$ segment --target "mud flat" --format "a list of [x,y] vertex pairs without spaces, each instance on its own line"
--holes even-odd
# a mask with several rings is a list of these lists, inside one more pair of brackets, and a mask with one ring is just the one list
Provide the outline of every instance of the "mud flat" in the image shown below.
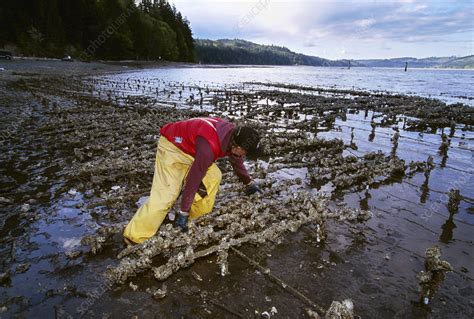
[[[309,317],[329,315],[353,301],[353,314],[366,318],[446,317],[471,318],[473,314],[473,244],[472,239],[474,191],[472,180],[473,109],[461,104],[447,105],[437,100],[380,92],[368,92],[264,83],[242,83],[235,86],[171,81],[157,76],[138,78],[126,74],[134,66],[48,62],[18,64],[15,69],[1,74],[2,127],[1,163],[1,224],[0,315],[18,316],[171,317]],[[263,189],[263,194],[247,198],[225,160],[218,163],[224,174],[215,212],[196,221],[186,236],[174,230],[168,220],[157,235],[143,245],[125,248],[119,233],[150,189],[159,128],[166,122],[207,115],[254,124],[265,138],[266,155],[257,161],[248,160],[251,173]],[[438,278],[435,293],[429,292],[429,304],[420,299],[430,285],[419,285],[417,275],[425,269],[425,250],[438,245],[453,272],[424,279]]]

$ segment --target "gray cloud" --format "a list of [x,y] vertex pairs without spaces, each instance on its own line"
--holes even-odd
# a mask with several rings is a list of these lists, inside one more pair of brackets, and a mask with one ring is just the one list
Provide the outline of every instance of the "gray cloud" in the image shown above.
[[[381,38],[404,41],[410,38],[417,38],[421,41],[432,40],[443,36],[461,33],[473,32],[473,25],[472,6],[460,6],[452,9],[449,2],[443,2],[446,7],[439,7],[434,13],[428,6],[417,4],[418,1],[410,4],[394,2],[367,2],[355,3],[348,7],[337,6],[341,3],[336,1],[333,9],[324,17],[318,21],[307,21],[305,25],[300,25],[301,29],[309,29],[326,30],[327,36],[354,37],[362,36],[377,39]],[[312,10],[316,9],[313,3]]]
[[[450,42],[449,51],[459,50],[451,54],[472,54],[472,46],[466,50],[466,44],[472,41],[474,30],[473,21],[473,0],[459,1],[384,0],[312,1],[301,0],[289,1],[266,0],[228,1],[214,1],[204,0],[197,2],[186,0],[178,0],[174,3],[182,13],[189,18],[195,36],[199,38],[240,38],[259,41],[268,44],[285,45],[295,50],[302,49],[304,54],[323,53],[323,46],[325,54],[332,55],[338,53],[357,52],[363,55],[372,48],[379,48],[385,52],[387,47],[402,49],[403,45],[411,46],[407,52],[414,52],[416,47],[420,55],[427,54],[421,52],[424,43],[436,43],[440,46]],[[255,9],[260,1],[265,1],[265,6]],[[359,46],[350,50],[343,46]],[[427,52],[433,48],[426,47]]]

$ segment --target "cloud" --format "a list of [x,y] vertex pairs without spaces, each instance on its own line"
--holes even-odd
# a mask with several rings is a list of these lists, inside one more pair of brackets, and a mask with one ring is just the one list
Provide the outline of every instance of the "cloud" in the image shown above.
[[367,19],[356,20],[354,21],[354,25],[359,28],[369,28],[376,23],[376,20],[373,18],[365,18]]
[[[265,0],[220,1],[205,0],[199,1],[177,0],[172,2],[190,21],[194,35],[199,38],[239,38],[269,44],[281,45],[310,54],[321,54],[323,51],[333,56],[349,55],[353,51],[365,56],[379,50],[381,54],[386,54],[386,47],[397,48],[407,47],[406,51],[413,54],[415,45],[417,55],[427,54],[434,48],[427,45],[436,43],[444,50],[451,50],[453,54],[463,55],[472,54],[472,45],[466,50],[466,44],[471,43],[474,31],[472,0],[465,1],[377,0],[318,1],[300,0],[289,1]],[[458,48],[453,45],[442,48],[443,43],[459,43]],[[427,49],[422,49],[425,43]],[[350,46],[353,50],[346,49]]]

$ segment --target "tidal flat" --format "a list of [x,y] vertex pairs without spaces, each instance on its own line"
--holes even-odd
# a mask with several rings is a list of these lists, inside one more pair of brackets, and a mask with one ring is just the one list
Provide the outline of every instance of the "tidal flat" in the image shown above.
[[[12,61],[0,73],[1,148],[0,213],[0,316],[14,317],[182,318],[272,317],[293,318],[325,316],[351,298],[354,315],[364,318],[472,318],[474,314],[474,256],[472,231],[474,224],[473,142],[474,108],[461,101],[471,101],[469,92],[450,104],[433,98],[384,90],[375,91],[268,81],[243,79],[230,85],[207,78],[187,82],[169,75],[190,70],[206,72],[207,68],[188,65],[111,64],[50,61]],[[217,162],[224,175],[214,211],[192,223],[188,234],[181,234],[167,220],[156,236],[140,246],[125,247],[120,232],[150,191],[159,128],[167,122],[201,116],[214,116],[252,125],[264,136],[265,155],[257,160],[250,159],[245,163],[264,193],[247,197],[225,159]],[[237,68],[218,68],[212,72],[239,72]]]

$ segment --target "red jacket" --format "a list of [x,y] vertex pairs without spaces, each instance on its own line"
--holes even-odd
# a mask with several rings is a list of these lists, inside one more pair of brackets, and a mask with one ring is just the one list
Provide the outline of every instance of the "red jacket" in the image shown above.
[[[161,128],[160,133],[181,150],[186,153],[194,157],[196,153],[196,137],[201,136],[206,139],[211,147],[214,157],[214,161],[226,155],[227,150],[222,148],[221,141],[223,141],[226,136],[219,136],[218,129],[219,127],[219,133],[227,135],[231,130],[235,128],[235,125],[218,118],[206,118],[196,118],[167,124]],[[227,129],[221,129],[224,125]]]
[[195,160],[187,176],[181,203],[181,210],[187,212],[189,211],[198,188],[209,166],[216,160],[227,155],[235,172],[241,181],[245,184],[250,183],[251,179],[244,165],[242,158],[233,156],[229,151],[231,141],[232,133],[235,128],[234,124],[218,118],[195,118],[188,120],[166,124],[160,131],[161,135],[171,142],[182,151],[194,157]]

